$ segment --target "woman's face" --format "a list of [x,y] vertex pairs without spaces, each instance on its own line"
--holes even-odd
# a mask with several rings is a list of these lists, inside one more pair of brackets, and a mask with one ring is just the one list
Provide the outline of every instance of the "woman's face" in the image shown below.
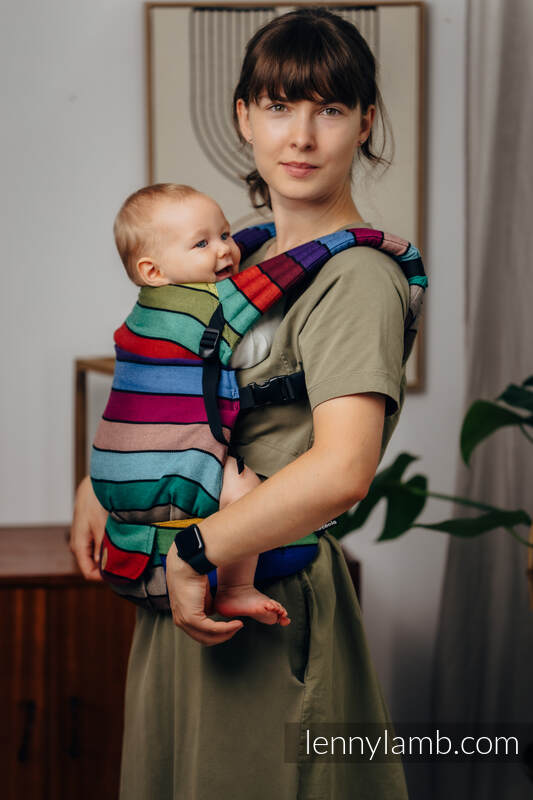
[[268,185],[273,203],[276,198],[312,201],[324,200],[349,187],[349,175],[356,149],[369,135],[376,108],[371,105],[365,115],[361,115],[360,106],[353,110],[339,102],[323,103],[320,99],[291,101],[269,98],[265,93],[247,107],[242,99],[237,100],[237,111],[242,134],[247,140],[251,139],[256,166],[261,176]]

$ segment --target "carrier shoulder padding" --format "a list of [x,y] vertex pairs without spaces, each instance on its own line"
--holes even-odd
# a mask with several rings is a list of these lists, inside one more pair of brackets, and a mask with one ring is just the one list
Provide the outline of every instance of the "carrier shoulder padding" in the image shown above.
[[[411,350],[424,293],[428,283],[419,251],[408,241],[395,235],[371,228],[349,228],[323,236],[245,269],[236,275],[221,281],[217,286],[227,324],[241,336],[276,302],[306,277],[316,272],[332,257],[342,251],[355,246],[371,247],[384,252],[393,258],[401,269],[409,285],[409,307],[405,322],[403,362],[405,362]],[[243,259],[276,234],[274,223],[267,223],[235,233],[234,238],[241,249]]]
[[[142,356],[144,352],[162,359],[200,359],[200,341],[217,307],[221,303],[225,322],[219,346],[220,363],[227,365],[239,341],[264,313],[309,275],[316,273],[332,256],[351,247],[362,246],[381,250],[395,259],[409,283],[409,307],[405,323],[404,362],[409,355],[416,332],[417,322],[427,281],[419,251],[405,239],[375,229],[349,228],[316,239],[244,269],[235,275],[214,283],[197,283],[141,288],[138,302],[124,324],[114,335],[118,347]],[[274,223],[266,223],[241,230],[234,235],[244,260],[275,234]],[[150,339],[149,348],[143,341],[148,331]],[[180,324],[176,325],[175,314],[181,315]]]

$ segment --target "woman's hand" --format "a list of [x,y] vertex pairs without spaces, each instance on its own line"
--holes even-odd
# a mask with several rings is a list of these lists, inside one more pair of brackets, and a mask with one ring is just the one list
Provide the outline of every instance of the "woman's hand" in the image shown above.
[[205,645],[214,645],[228,640],[239,630],[243,627],[243,622],[239,620],[234,620],[226,622],[212,620],[207,615],[212,611],[212,602],[207,575],[200,575],[188,564],[178,556],[176,546],[173,542],[167,555],[166,568],[166,578],[169,597],[174,623],[192,638]]
[[85,578],[91,580],[102,580],[99,570],[100,552],[105,530],[105,526],[108,514],[98,501],[92,487],[90,477],[86,476],[80,483],[76,492],[74,511],[70,537],[70,549],[75,555],[80,568]]

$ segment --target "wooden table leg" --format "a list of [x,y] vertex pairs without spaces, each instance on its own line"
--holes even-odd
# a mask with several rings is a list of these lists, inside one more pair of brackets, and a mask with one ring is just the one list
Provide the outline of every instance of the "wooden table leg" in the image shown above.
[[74,492],[81,481],[86,474],[87,468],[86,458],[87,442],[87,373],[85,368],[77,359],[75,362],[75,389],[74,407],[75,409],[74,420]]

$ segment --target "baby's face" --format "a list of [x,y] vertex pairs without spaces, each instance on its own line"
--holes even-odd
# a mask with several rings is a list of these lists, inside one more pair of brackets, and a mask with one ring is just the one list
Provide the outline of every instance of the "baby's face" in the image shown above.
[[157,227],[159,240],[157,265],[169,283],[215,282],[237,273],[240,260],[240,250],[230,235],[230,227],[220,207],[209,196],[197,194],[184,201],[165,199],[159,203],[154,213],[154,223]]

